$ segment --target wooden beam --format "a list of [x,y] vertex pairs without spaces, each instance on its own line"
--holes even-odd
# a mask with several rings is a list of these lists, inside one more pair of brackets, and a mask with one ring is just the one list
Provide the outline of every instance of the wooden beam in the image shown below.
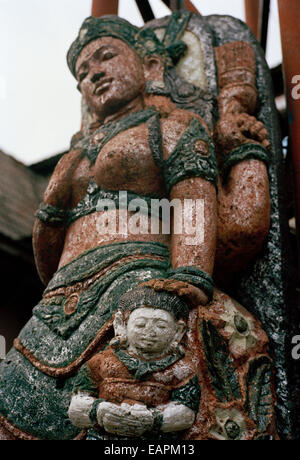
[[100,17],[104,15],[108,15],[112,14],[117,15],[118,13],[118,0],[93,0],[92,3],[92,16],[96,17]]
[[260,41],[261,35],[261,20],[262,4],[262,0],[245,0],[245,4],[246,22],[247,24],[250,28],[259,41]]
[[[300,30],[299,26],[300,20],[300,10],[298,1],[292,0],[278,0],[283,58],[283,64],[288,108],[290,128],[290,142],[293,161],[295,180],[296,202],[296,218],[298,238],[298,245],[300,240],[300,89],[297,90],[297,83],[299,89],[300,77],[300,69],[299,65],[300,59]],[[300,254],[300,244],[299,246],[299,256]]]
[[270,4],[270,0],[245,0],[245,6],[246,22],[258,40],[261,44],[262,47],[266,52],[268,29],[269,22]]
[[197,14],[201,15],[201,14],[195,6],[191,0],[162,0],[164,4],[172,10],[170,11],[175,11],[179,9],[186,9]]
[[155,17],[149,2],[148,0],[136,0],[136,3],[138,7],[144,21],[145,22],[149,21],[155,18]]
[[182,8],[184,8],[184,0],[162,0],[171,11],[176,11]]
[[198,10],[190,0],[185,0],[185,5],[186,9],[199,15],[201,15],[201,14]]
[[261,22],[260,39],[261,45],[264,51],[266,52],[267,45],[268,31],[269,26],[270,6],[270,0],[263,0],[263,6],[261,16]]

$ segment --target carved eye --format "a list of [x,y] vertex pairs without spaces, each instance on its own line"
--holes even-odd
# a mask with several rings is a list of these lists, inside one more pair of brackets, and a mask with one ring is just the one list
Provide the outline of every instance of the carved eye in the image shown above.
[[85,79],[88,74],[87,72],[83,72],[85,73],[81,73],[78,77],[78,79],[80,83]]
[[105,61],[111,59],[116,56],[116,53],[110,52],[105,52],[104,54],[103,52],[102,60]]

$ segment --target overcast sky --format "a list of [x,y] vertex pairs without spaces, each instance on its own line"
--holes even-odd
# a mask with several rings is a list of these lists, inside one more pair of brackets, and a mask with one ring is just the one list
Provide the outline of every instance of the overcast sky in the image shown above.
[[[75,37],[82,22],[91,13],[91,0],[0,0],[0,148],[26,164],[34,163],[67,149],[72,135],[79,130],[80,122],[80,96],[76,88],[76,82],[68,70],[65,57],[69,46]],[[244,0],[192,0],[203,15],[215,13],[220,14],[230,14],[244,20]],[[269,44],[267,55],[268,63],[273,66],[281,62],[281,51],[276,0],[271,0],[271,18]],[[142,19],[133,0],[120,0],[119,15],[138,25],[142,25]],[[157,18],[168,14],[168,8],[159,0],[149,0]]]

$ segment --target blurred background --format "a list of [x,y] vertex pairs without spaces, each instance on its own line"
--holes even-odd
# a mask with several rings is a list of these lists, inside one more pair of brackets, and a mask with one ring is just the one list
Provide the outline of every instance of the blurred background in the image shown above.
[[[80,129],[81,109],[80,93],[76,89],[76,82],[66,65],[66,53],[82,22],[92,11],[92,0],[0,0],[0,205],[0,279],[2,290],[0,310],[0,334],[5,336],[8,349],[39,299],[43,289],[36,272],[31,244],[33,217],[50,176],[59,158],[68,148],[71,137]],[[283,138],[283,158],[285,163],[287,206],[290,222],[291,242],[296,251],[295,209],[291,156],[288,152],[288,121],[282,69],[282,51],[277,0],[195,0],[185,2],[203,14],[228,14],[247,21],[261,41],[272,73]],[[119,15],[138,26],[154,16],[158,18],[170,14],[170,9],[181,2],[156,0],[119,0]],[[258,6],[256,22],[251,21],[249,4]],[[246,15],[245,4],[249,7]]]

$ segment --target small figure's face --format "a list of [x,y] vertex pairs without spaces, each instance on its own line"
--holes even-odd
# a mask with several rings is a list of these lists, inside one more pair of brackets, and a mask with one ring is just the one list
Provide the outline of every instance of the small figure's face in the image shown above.
[[137,308],[132,312],[128,320],[127,327],[127,334],[129,345],[129,347],[135,349],[138,353],[156,356],[162,355],[168,351],[178,332],[178,325],[173,315],[166,311],[149,307]]
[[136,53],[124,42],[118,39],[110,37],[103,37],[90,42],[81,52],[76,63],[76,74],[80,89],[92,113],[101,121],[106,117],[118,111],[124,106],[136,98],[142,93],[144,86],[144,72],[142,62]]

